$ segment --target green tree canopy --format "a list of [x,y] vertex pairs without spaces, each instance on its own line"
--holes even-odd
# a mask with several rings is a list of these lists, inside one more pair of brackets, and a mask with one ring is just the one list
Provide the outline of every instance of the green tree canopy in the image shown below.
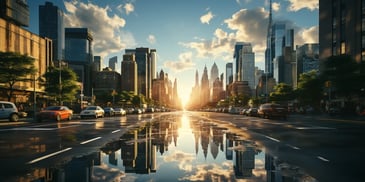
[[30,81],[34,79],[30,78],[29,76],[35,74],[37,70],[34,65],[34,58],[32,58],[26,55],[22,55],[18,53],[10,52],[0,52],[0,83],[4,83],[8,86],[7,87],[8,90],[4,93],[7,97],[9,102],[13,96],[14,89],[14,85],[18,82],[25,81]]
[[323,94],[323,83],[320,78],[319,75],[318,71],[314,70],[304,73],[299,76],[298,87],[295,91],[298,99],[301,104],[306,105],[319,106],[321,98],[322,98]]
[[61,105],[61,101],[73,101],[75,98],[75,96],[80,89],[77,82],[77,77],[76,73],[72,70],[66,67],[61,69],[53,67],[50,67],[49,71],[44,74],[44,76],[46,80],[43,84],[45,86],[45,90],[49,96],[52,96],[58,99]]
[[278,83],[274,88],[274,92],[271,92],[270,95],[270,100],[272,101],[281,103],[282,102],[286,102],[293,99],[294,97],[294,92],[292,86],[285,83]]

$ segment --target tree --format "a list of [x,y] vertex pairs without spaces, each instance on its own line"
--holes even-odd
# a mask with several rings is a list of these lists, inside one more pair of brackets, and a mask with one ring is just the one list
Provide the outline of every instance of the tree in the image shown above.
[[28,76],[33,75],[37,72],[37,70],[34,65],[34,58],[32,58],[26,55],[22,55],[18,53],[10,52],[0,52],[0,83],[5,83],[8,87],[4,94],[5,95],[7,96],[8,101],[10,101],[13,96],[14,90],[14,86],[17,82],[28,81],[34,80],[36,78],[31,78]]
[[301,104],[306,105],[311,105],[317,107],[319,106],[323,91],[323,83],[319,76],[319,75],[318,71],[314,70],[304,73],[299,76],[298,87],[295,91],[297,96],[297,98]]
[[286,102],[293,99],[294,97],[294,93],[293,88],[289,85],[285,83],[278,83],[274,88],[274,92],[271,92],[270,95],[270,99],[271,101],[280,102]]
[[61,68],[50,67],[48,72],[45,73],[44,76],[46,80],[43,84],[45,86],[45,90],[49,96],[54,96],[52,97],[58,98],[59,104],[62,104],[62,101],[73,101],[75,98],[75,96],[80,89],[80,88],[77,83],[77,77],[76,73],[72,70],[68,68],[64,68],[60,69]]

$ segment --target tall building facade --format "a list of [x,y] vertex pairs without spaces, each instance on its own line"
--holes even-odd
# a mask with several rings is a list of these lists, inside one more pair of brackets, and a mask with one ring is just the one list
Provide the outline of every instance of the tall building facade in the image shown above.
[[47,37],[53,40],[53,60],[55,61],[59,61],[64,60],[65,37],[65,32],[63,20],[64,19],[64,15],[62,10],[56,6],[55,6],[50,2],[46,2],[45,5],[40,5],[39,8],[39,35],[43,37]]
[[210,75],[210,87],[212,87],[214,82],[218,77],[219,79],[219,71],[217,66],[215,62],[214,63],[211,68]]
[[[17,24],[11,23],[15,21],[7,21],[6,19],[0,18],[0,52],[16,52],[21,54],[30,56],[35,59],[34,65],[37,70],[36,74],[27,76],[29,80],[33,80],[38,77],[45,74],[48,66],[52,65],[52,40],[50,39],[41,37],[19,26],[22,24]],[[26,81],[21,81],[16,83],[13,87],[16,90],[11,101],[18,103],[19,102],[23,103],[28,102],[29,97],[30,93],[37,92],[38,96],[44,94],[44,87],[40,83],[35,80],[34,82]],[[7,91],[3,84],[0,84],[0,91]],[[0,94],[0,100],[6,100],[5,94]],[[39,100],[39,97],[36,99]]]
[[249,85],[250,88],[253,89],[255,88],[255,72],[254,74],[255,66],[255,55],[253,51],[252,53],[252,47],[250,43],[245,43],[247,44],[244,44],[240,52],[239,53],[240,65],[241,67],[239,69],[239,76],[238,81],[247,81]]
[[9,22],[15,25],[20,26],[28,27],[29,25],[30,14],[29,13],[29,7],[26,1],[27,0],[0,0],[0,17],[8,22]]
[[157,56],[156,49],[151,49],[150,55],[151,61],[151,73],[152,79],[156,79],[157,77],[156,67],[157,61]]
[[117,56],[113,56],[115,57],[111,57],[109,60],[109,66],[108,67],[112,69],[114,71],[116,71],[117,65],[118,59],[117,61]]
[[205,65],[203,73],[201,80],[201,85],[200,90],[201,88],[200,94],[201,101],[200,99],[200,101],[202,106],[206,105],[210,100],[210,96],[209,81],[207,68]]
[[147,98],[152,98],[152,81],[155,73],[151,72],[156,69],[156,50],[154,49],[145,48],[141,47],[142,48],[130,49],[126,49],[125,52],[127,54],[134,54],[137,65],[138,77],[138,93],[142,94]]
[[346,54],[351,55],[353,59],[360,63],[365,61],[365,1],[361,0],[354,1],[332,0],[320,0],[319,3],[319,59],[321,61],[325,61],[328,57],[342,54]]
[[225,88],[227,91],[228,85],[229,85],[233,83],[233,63],[227,63],[226,66],[226,83],[225,81],[226,88]]
[[123,60],[121,64],[121,72],[122,78],[121,85],[121,90],[124,91],[132,92],[136,95],[138,94],[137,79],[138,78],[137,73],[137,64],[135,60],[135,55],[133,54],[124,54],[123,56]]
[[92,72],[93,56],[92,49],[93,51],[92,44],[93,38],[91,34],[87,28],[65,28],[65,59],[68,63],[69,67],[76,73],[78,77],[78,81],[81,82],[84,94],[87,96],[91,96],[91,92],[93,84],[93,76]]
[[237,42],[235,45],[234,54],[233,56],[234,60],[233,64],[234,70],[233,74],[234,78],[234,81],[238,81],[240,72],[241,63],[240,56],[239,56],[242,49],[245,43],[241,42]]
[[94,56],[93,69],[96,73],[97,72],[101,71],[101,62],[102,64],[101,56]]

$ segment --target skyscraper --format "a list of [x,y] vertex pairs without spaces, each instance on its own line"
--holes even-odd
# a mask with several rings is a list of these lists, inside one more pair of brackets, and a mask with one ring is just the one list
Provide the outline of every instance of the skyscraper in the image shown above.
[[55,6],[50,2],[46,2],[45,5],[40,5],[39,8],[39,35],[43,37],[47,37],[51,39],[52,39],[53,45],[53,61],[60,61],[64,59],[65,39],[65,32],[63,20],[64,16],[63,11],[56,6]]
[[212,66],[210,74],[210,86],[212,89],[213,83],[217,78],[219,78],[219,71],[217,66],[215,62],[214,63]]
[[359,63],[365,61],[365,28],[364,24],[365,20],[365,1],[355,0],[351,1],[333,0],[319,0],[319,52],[319,61],[325,61],[329,57],[344,54],[348,54]]
[[121,64],[121,72],[122,77],[121,90],[124,91],[132,92],[136,95],[138,94],[137,81],[137,64],[135,60],[135,55],[133,54],[124,54],[123,56],[123,60]]
[[207,67],[205,65],[204,70],[201,80],[201,85],[200,89],[201,89],[200,95],[201,101],[202,106],[203,106],[209,102],[210,96],[209,83]]
[[250,88],[253,89],[255,88],[255,72],[254,74],[255,68],[255,55],[253,51],[252,53],[252,47],[250,43],[247,43],[243,45],[242,49],[239,53],[240,58],[240,62],[239,75],[240,76],[238,81],[247,81]]
[[226,86],[232,83],[233,83],[233,63],[227,63],[226,66]]
[[233,58],[235,59],[233,63],[234,70],[233,74],[234,78],[234,81],[238,81],[239,77],[239,70],[240,72],[239,68],[241,67],[240,57],[239,59],[239,55],[240,49],[241,51],[244,44],[243,42],[237,42],[235,45],[234,53]]
[[91,96],[91,90],[93,81],[92,68],[93,57],[92,50],[92,44],[93,38],[91,34],[87,28],[65,28],[65,59],[68,63],[69,67],[76,73],[78,77],[78,81],[82,83],[83,87],[84,94]]
[[109,68],[110,68],[114,71],[116,71],[117,63],[117,56],[113,56],[115,57],[111,57],[109,60]]
[[94,56],[93,70],[97,72],[101,71],[101,64],[102,60],[101,62],[101,56]]

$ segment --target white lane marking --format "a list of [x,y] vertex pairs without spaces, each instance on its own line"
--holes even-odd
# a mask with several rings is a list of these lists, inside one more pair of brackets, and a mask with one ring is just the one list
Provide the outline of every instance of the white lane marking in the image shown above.
[[45,159],[56,155],[67,151],[72,149],[71,147],[69,148],[67,148],[63,150],[49,154],[45,156],[38,158],[28,162],[27,164],[32,164],[40,161]]
[[293,149],[298,150],[301,148],[288,144],[286,144],[287,146]]
[[115,133],[121,131],[120,129],[116,130],[111,132],[111,133]]
[[97,140],[101,138],[102,137],[98,137],[91,139],[80,143],[80,144],[84,144]]
[[309,127],[295,127],[296,129],[303,130],[318,129],[335,129],[337,128],[325,127],[315,126],[311,126]]
[[280,140],[274,138],[264,135],[265,137],[271,140],[278,142],[280,142]]
[[59,128],[37,128],[33,127],[35,128],[25,127],[19,127],[21,128],[17,128],[5,129],[1,131],[7,130],[10,131],[10,130],[23,131],[29,131],[27,130],[34,131],[32,130],[36,131],[34,130],[42,131],[46,131],[55,130]]
[[329,160],[323,157],[319,156],[317,156],[317,158],[325,162],[329,162]]

